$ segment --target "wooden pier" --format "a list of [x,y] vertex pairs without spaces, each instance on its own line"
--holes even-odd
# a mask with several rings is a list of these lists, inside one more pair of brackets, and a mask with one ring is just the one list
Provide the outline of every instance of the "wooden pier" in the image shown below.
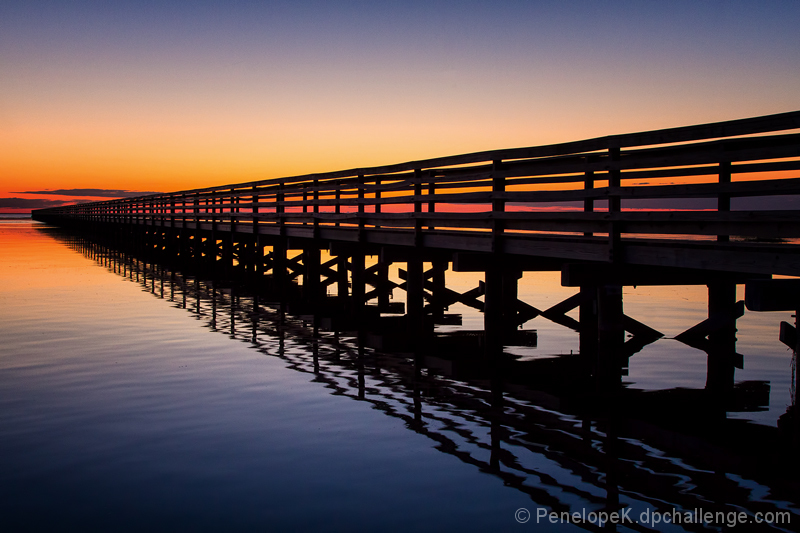
[[[311,315],[319,327],[370,327],[389,345],[399,332],[414,352],[429,344],[434,326],[452,320],[444,311],[457,301],[484,312],[481,348],[491,356],[513,342],[525,342],[518,328],[539,315],[581,332],[581,350],[596,377],[607,375],[612,382],[623,373],[629,356],[662,334],[623,313],[622,285],[697,284],[709,287],[709,318],[678,338],[709,353],[708,389],[732,390],[734,368],[743,364],[735,351],[736,319],[745,311],[736,298],[736,285],[750,282],[756,291],[768,291],[772,275],[800,276],[800,111],[796,112],[733,121],[614,136],[553,145],[482,152],[392,165],[274,179],[34,211],[35,220],[88,230],[161,261],[178,261],[197,269],[262,285],[302,314]],[[563,285],[577,287],[577,294],[547,310],[518,299],[517,281],[525,270],[561,270]],[[484,282],[462,294],[446,287],[447,270],[484,272]],[[398,279],[390,279],[389,266],[403,262]],[[405,305],[390,301],[394,291],[405,291]],[[798,286],[791,284],[788,299],[800,303]],[[581,317],[577,321],[566,314],[577,308]]]

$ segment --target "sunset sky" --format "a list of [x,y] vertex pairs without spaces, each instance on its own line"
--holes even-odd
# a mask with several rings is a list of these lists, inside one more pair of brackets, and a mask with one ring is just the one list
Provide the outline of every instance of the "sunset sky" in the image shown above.
[[390,163],[482,150],[554,143],[604,135],[748,117],[800,109],[800,11],[799,1],[467,1],[339,2],[335,1],[171,2],[90,2],[0,0],[0,212],[24,211],[53,202],[104,198],[150,191],[168,191],[313,172]]

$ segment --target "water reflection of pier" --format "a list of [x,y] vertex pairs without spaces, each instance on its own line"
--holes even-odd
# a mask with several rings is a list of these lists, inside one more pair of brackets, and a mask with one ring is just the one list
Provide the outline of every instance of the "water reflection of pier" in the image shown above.
[[[736,319],[743,313],[743,303],[736,300],[736,285],[762,280],[770,284],[753,286],[765,294],[776,291],[771,279],[775,275],[800,276],[800,210],[795,209],[800,192],[800,110],[771,116],[606,137],[556,145],[492,151],[375,167],[267,180],[34,211],[34,219],[90,230],[110,242],[126,242],[142,258],[167,263],[178,261],[216,278],[246,280],[265,288],[295,315],[312,316],[315,326],[342,331],[359,329],[372,332],[363,342],[382,348],[413,352],[449,348],[500,356],[504,347],[534,342],[534,334],[518,330],[537,315],[581,332],[580,361],[598,387],[616,389],[631,356],[662,334],[623,312],[623,285],[672,284],[708,285],[708,318],[675,338],[708,354],[707,391],[724,404],[732,400],[735,370],[743,365],[735,346]],[[544,310],[518,297],[518,282],[524,271],[561,271],[563,285],[576,288],[574,296]],[[434,336],[435,327],[459,321],[446,311],[457,302],[483,312],[482,331]],[[446,271],[483,273],[480,285],[461,293],[446,285]],[[788,309],[800,309],[800,284],[784,288]],[[798,337],[787,323],[785,339]],[[403,292],[403,304],[391,299]]]
[[[473,344],[474,356],[462,350],[481,337],[446,335],[437,348],[414,351],[413,342],[403,354],[371,349],[366,341],[395,337],[365,328],[380,321],[352,322],[322,313],[306,314],[300,298],[293,313],[291,297],[280,301],[270,287],[205,276],[187,267],[181,270],[116,247],[105,246],[85,237],[56,233],[73,247],[155,295],[191,312],[209,328],[258,348],[263,353],[284,360],[288,368],[307,373],[333,393],[366,402],[435,442],[438,449],[499,478],[505,484],[527,494],[534,505],[561,512],[582,508],[611,511],[629,507],[637,514],[646,509],[665,511],[702,509],[754,513],[790,510],[797,520],[797,463],[786,460],[797,455],[775,429],[724,418],[725,410],[758,408],[766,402],[764,384],[745,384],[729,390],[722,400],[712,379],[704,391],[673,390],[648,393],[627,390],[619,385],[620,366],[616,378],[599,372],[579,354],[555,359],[521,362],[506,358],[487,358]],[[343,303],[333,298],[319,309],[341,310]],[[555,316],[574,300],[547,313]],[[644,532],[647,528],[634,524],[627,528]],[[581,324],[561,320],[583,332]]]

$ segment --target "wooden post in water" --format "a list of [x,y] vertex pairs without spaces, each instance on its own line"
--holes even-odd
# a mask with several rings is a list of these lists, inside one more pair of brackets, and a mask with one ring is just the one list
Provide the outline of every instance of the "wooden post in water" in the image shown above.
[[486,356],[493,357],[499,355],[502,351],[503,311],[503,269],[499,262],[492,261],[485,271],[484,284],[485,288],[484,301],[484,350]]
[[376,272],[377,278],[377,288],[378,307],[381,312],[384,312],[388,310],[390,306],[390,301],[391,289],[389,285],[389,271],[390,263],[379,259]]
[[359,321],[363,316],[363,308],[365,304],[365,256],[364,252],[359,250],[351,255],[351,307],[356,317]]
[[708,334],[708,353],[706,390],[710,391],[722,402],[733,390],[735,371],[736,337],[736,316],[734,309],[736,302],[736,285],[731,282],[708,284],[708,313],[709,319],[717,323],[711,328]]
[[518,324],[517,318],[518,286],[518,282],[522,275],[522,271],[518,269],[505,267],[503,270],[502,289],[503,292],[502,297],[503,300],[502,309],[503,316],[502,321],[502,332],[504,336],[512,334],[516,331]]
[[596,377],[598,389],[603,392],[610,392],[617,389],[621,386],[622,368],[622,350],[625,340],[622,287],[618,285],[603,285],[598,287],[597,296],[598,366]]
[[408,330],[409,334],[416,344],[415,351],[419,351],[421,347],[420,342],[424,328],[424,317],[423,313],[424,303],[424,273],[423,269],[424,265],[422,259],[419,255],[415,254],[407,260],[407,308]]
[[588,373],[596,376],[597,374],[599,360],[598,355],[598,288],[593,285],[580,285],[581,302],[579,308],[579,321],[580,325],[579,338],[579,350],[581,359]]
[[316,246],[311,245],[304,250],[304,260],[303,258],[304,268],[303,291],[304,298],[310,305],[312,309],[316,309],[321,297],[320,271],[321,257],[320,249]]
[[278,294],[282,298],[286,294],[287,272],[287,245],[285,239],[280,239],[273,242],[272,253],[272,257],[273,285]]
[[439,320],[444,320],[444,315],[445,307],[443,303],[444,293],[446,288],[445,273],[448,267],[448,261],[436,260],[432,261],[431,284],[432,288],[431,293],[431,307],[435,324]]

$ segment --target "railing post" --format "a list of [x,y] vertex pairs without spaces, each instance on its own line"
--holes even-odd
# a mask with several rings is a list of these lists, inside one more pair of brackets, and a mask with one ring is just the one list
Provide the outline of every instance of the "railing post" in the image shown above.
[[252,198],[252,214],[253,234],[258,235],[259,228],[258,227],[259,219],[258,221],[259,210],[259,206],[258,204],[259,200],[259,196],[257,193],[257,186],[254,185],[252,189],[253,189]]
[[[381,179],[377,178],[375,180],[375,187],[376,187],[374,195],[375,202],[374,211],[376,215],[381,213],[381,206],[380,202],[381,196],[381,192],[379,189],[381,183]],[[376,229],[381,228],[377,223],[375,226]]]
[[[584,185],[584,190],[589,191],[594,189],[594,170],[588,170],[585,172]],[[594,211],[594,198],[585,198],[583,210],[586,214]],[[588,156],[586,162],[591,163],[593,158],[592,156]],[[594,234],[591,232],[584,232],[584,236],[591,236]]]
[[[335,186],[335,199],[334,214],[339,215],[341,212],[341,186],[337,179]],[[340,226],[338,219],[335,223],[335,226]]]
[[608,185],[609,189],[608,206],[610,217],[608,236],[608,246],[609,250],[608,257],[610,262],[616,262],[620,261],[620,233],[614,219],[621,210],[621,199],[619,193],[619,189],[621,182],[621,173],[619,164],[620,158],[620,148],[612,146],[608,148],[609,154],[609,176]]
[[259,200],[259,196],[257,193],[257,185],[252,187],[253,192],[251,198],[252,208],[251,206],[252,240],[253,245],[252,262],[253,260],[252,270],[253,276],[263,274],[264,255],[259,232],[259,222],[258,218],[259,208],[258,204]]
[[212,197],[207,200],[207,203],[210,203],[210,211],[212,234],[214,239],[216,238],[217,222],[216,211],[217,213],[216,202],[216,191],[211,192]]
[[319,181],[315,178],[312,183],[314,188],[313,195],[313,203],[314,201],[313,210],[314,215],[313,228],[313,235],[314,239],[319,238]]
[[279,235],[284,237],[285,233],[285,227],[283,214],[285,213],[284,198],[285,197],[284,190],[284,185],[282,181],[278,186],[278,191],[276,194],[276,213],[278,217],[277,221],[279,228]]
[[[725,213],[730,212],[731,204],[731,195],[727,192],[723,192],[731,182],[731,161],[722,161],[719,165],[719,174],[718,179],[720,190],[718,193],[718,204],[717,209],[718,213]],[[718,242],[728,242],[730,238],[729,235],[718,235],[717,238]]]
[[415,226],[414,242],[415,246],[421,246],[422,242],[422,230],[421,217],[422,203],[420,198],[422,193],[421,174],[421,169],[414,169],[414,176],[413,181],[414,189],[414,198],[413,207]]
[[[429,176],[428,190],[428,194],[429,198],[427,209],[429,218],[436,211],[435,190],[435,176],[432,171]],[[432,223],[427,226],[427,230],[432,230],[436,228]]]
[[493,172],[492,179],[492,235],[491,248],[492,252],[500,252],[502,249],[501,241],[504,230],[504,222],[501,215],[505,210],[505,200],[497,198],[494,196],[505,192],[505,177],[499,174],[502,167],[502,160],[493,160],[492,165]]
[[358,215],[358,242],[362,242],[364,237],[363,235],[364,231],[364,221],[365,207],[364,203],[365,195],[364,189],[365,183],[365,179],[363,174],[358,174],[358,189],[357,193],[358,203],[357,209]]
[[236,215],[238,212],[238,208],[234,205],[239,201],[235,196],[235,188],[230,188],[230,205],[229,210],[231,221],[231,227],[230,231],[232,236],[236,230],[236,225],[238,221]]
[[181,195],[182,208],[181,206],[181,227],[183,231],[186,228],[187,216],[187,197],[185,193]]

